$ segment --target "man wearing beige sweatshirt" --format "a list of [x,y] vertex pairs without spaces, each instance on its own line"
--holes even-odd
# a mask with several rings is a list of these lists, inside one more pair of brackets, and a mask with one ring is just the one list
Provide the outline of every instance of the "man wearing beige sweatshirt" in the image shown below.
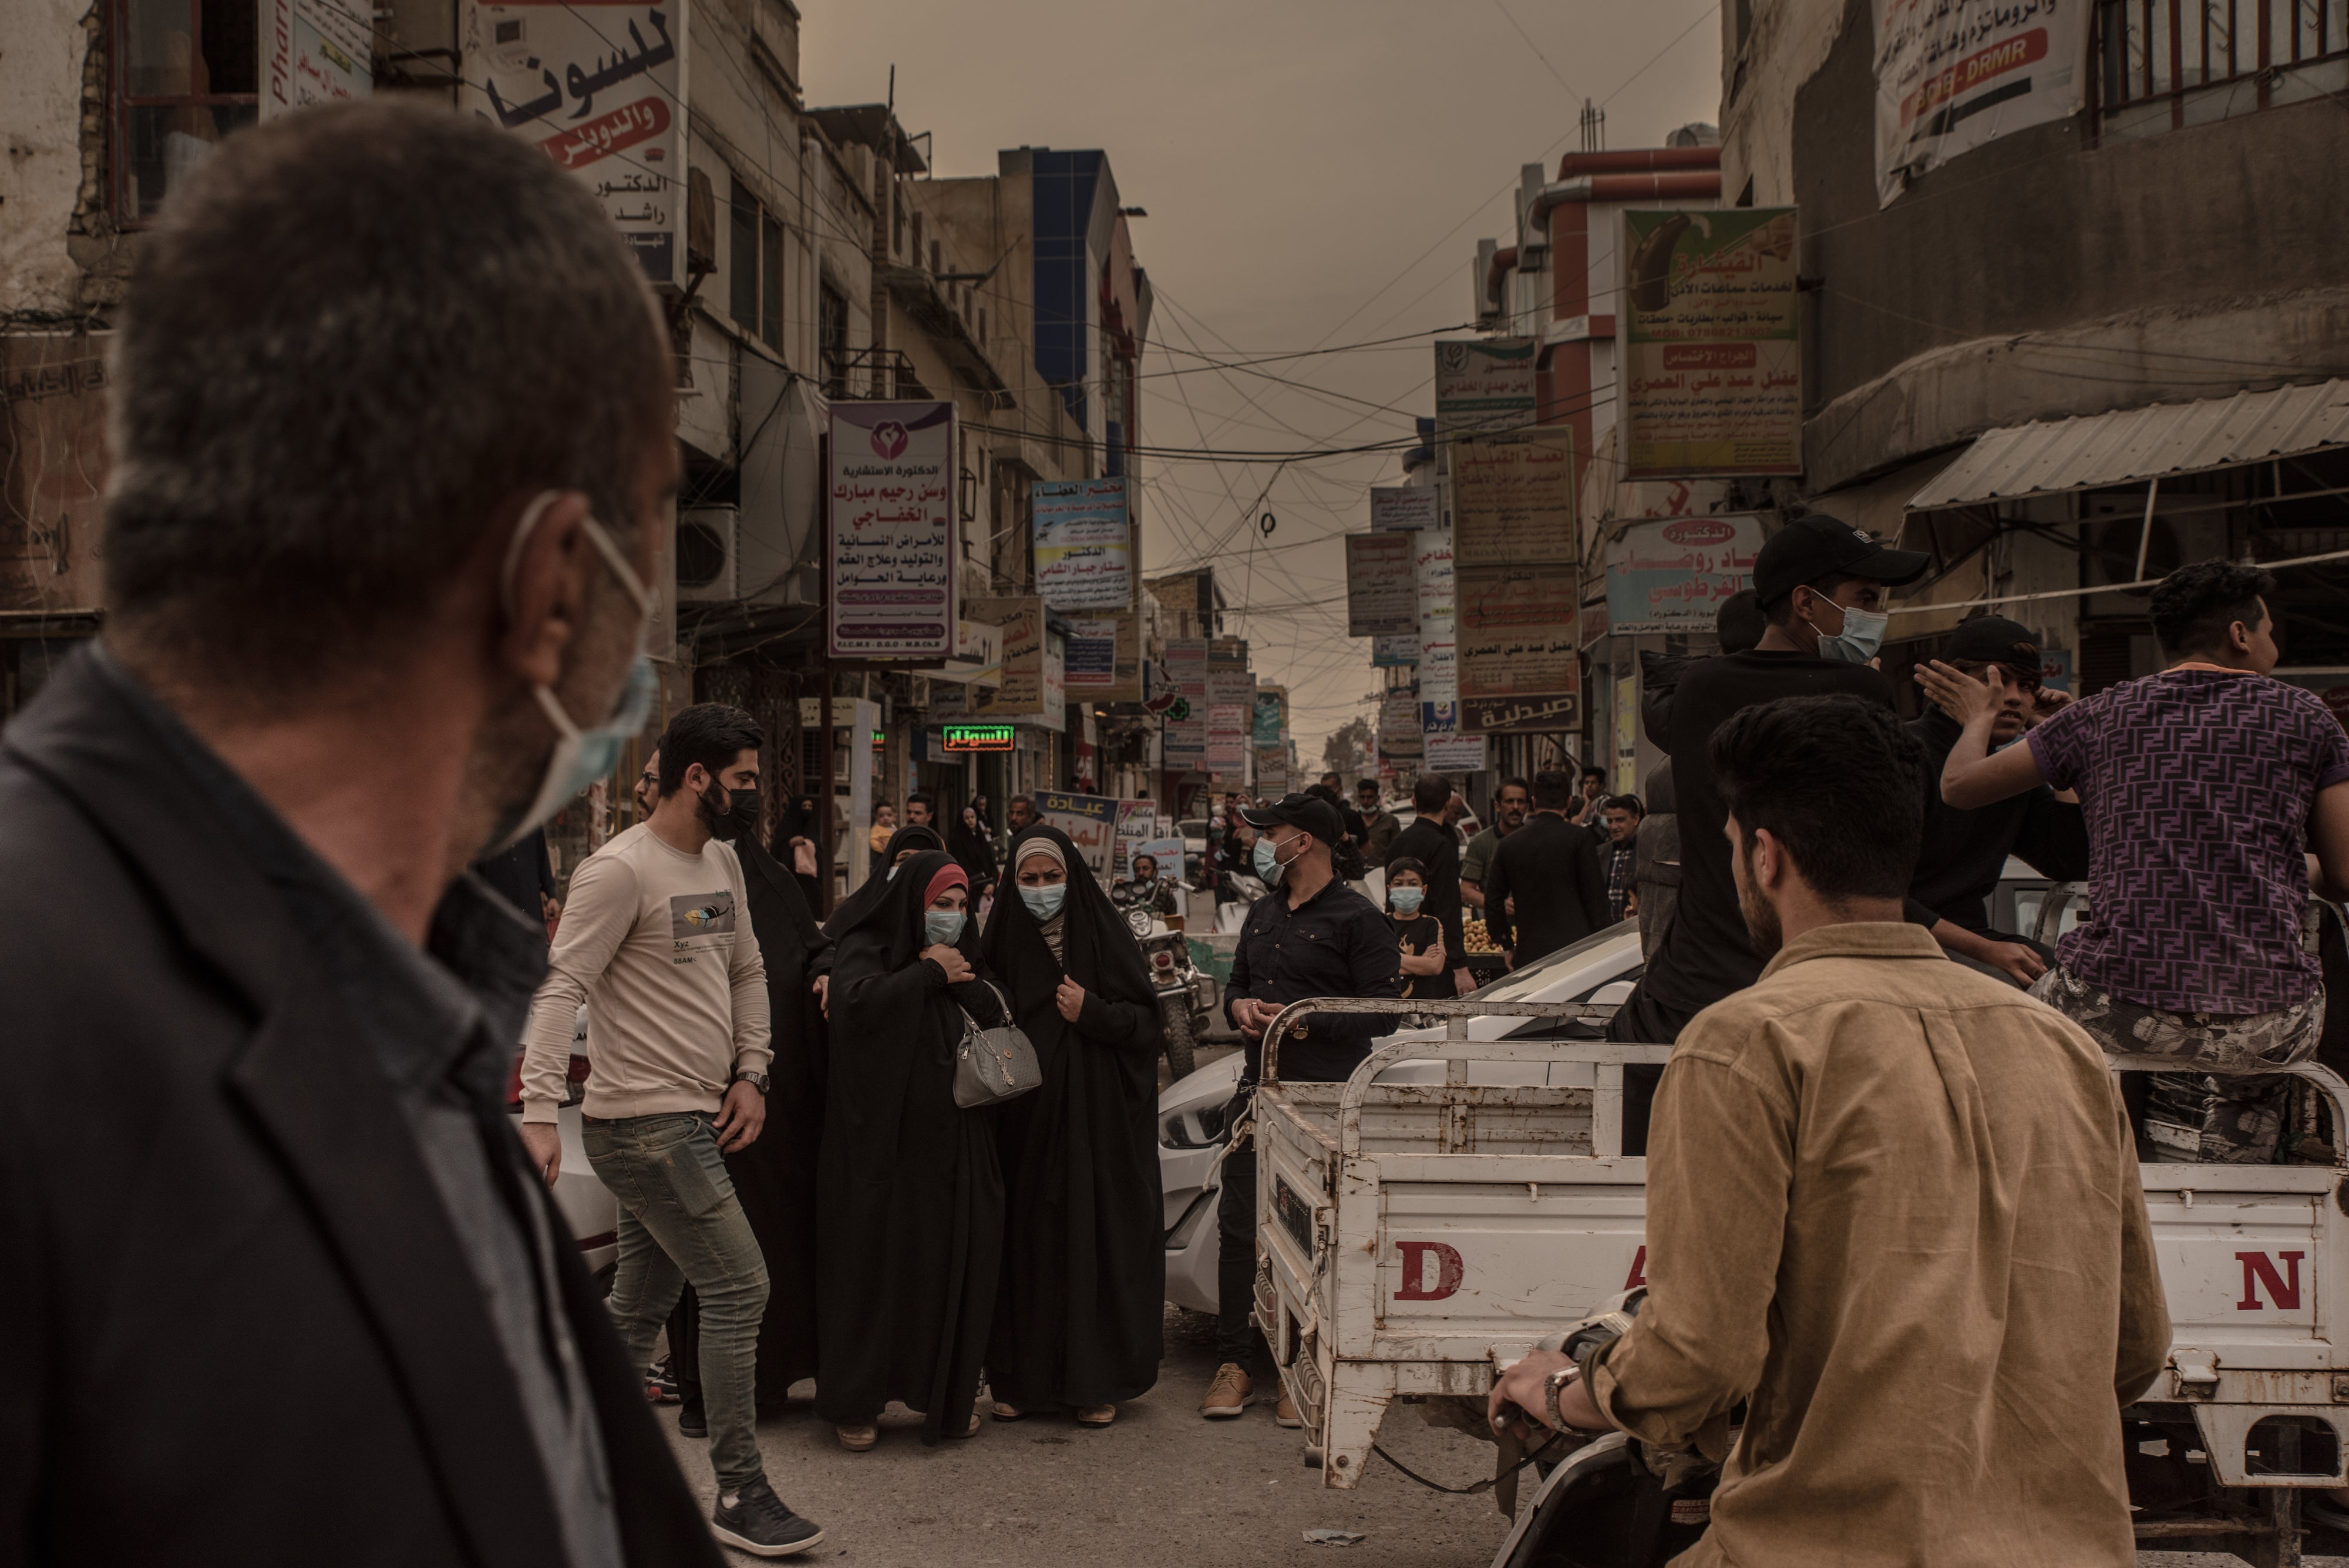
[[756,1341],[769,1291],[766,1265],[721,1156],[754,1142],[764,1123],[771,1022],[764,964],[750,931],[744,875],[734,849],[715,834],[729,816],[756,820],[761,730],[745,711],[719,703],[682,710],[658,741],[659,798],[648,819],[618,835],[574,871],[546,979],[533,1001],[523,1069],[523,1139],[534,1164],[551,1183],[562,1159],[556,1125],[577,1009],[587,1002],[589,1060],[583,1139],[590,1164],[620,1205],[611,1309],[631,1365],[641,1368],[688,1281],[700,1300],[699,1371],[719,1500],[713,1530],[727,1543],[764,1555],[785,1555],[815,1545],[823,1532],[780,1502],[765,1478],[754,1431]]

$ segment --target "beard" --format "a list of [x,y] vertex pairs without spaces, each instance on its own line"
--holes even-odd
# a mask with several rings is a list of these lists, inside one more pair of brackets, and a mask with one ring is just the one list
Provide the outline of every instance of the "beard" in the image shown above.
[[722,787],[701,792],[696,798],[697,815],[712,837],[730,842],[739,835],[740,820],[733,815],[731,793]]
[[1736,866],[1743,873],[1734,877],[1740,910],[1756,956],[1766,961],[1776,954],[1784,945],[1783,925],[1776,910],[1754,890],[1750,849],[1742,847],[1736,857]]

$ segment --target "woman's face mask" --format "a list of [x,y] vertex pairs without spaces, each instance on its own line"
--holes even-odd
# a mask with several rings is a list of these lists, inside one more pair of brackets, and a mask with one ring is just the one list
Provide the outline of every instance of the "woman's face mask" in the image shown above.
[[1390,904],[1398,913],[1408,916],[1414,915],[1420,909],[1424,898],[1425,889],[1414,887],[1390,888],[1388,895]]
[[962,910],[926,909],[924,916],[925,931],[930,941],[938,944],[952,945],[958,940],[966,920],[966,912]]
[[1021,885],[1019,889],[1021,899],[1030,912],[1041,920],[1048,920],[1057,916],[1061,910],[1067,892],[1067,885],[1063,882],[1036,886]]

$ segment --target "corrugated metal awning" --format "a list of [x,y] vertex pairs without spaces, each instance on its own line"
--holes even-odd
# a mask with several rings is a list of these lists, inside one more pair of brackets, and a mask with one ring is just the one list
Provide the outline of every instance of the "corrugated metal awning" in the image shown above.
[[1926,510],[2130,483],[2349,445],[2349,381],[2336,379],[2319,384],[2239,393],[2233,397],[2147,407],[1998,429],[1984,434],[1908,502],[1909,511]]

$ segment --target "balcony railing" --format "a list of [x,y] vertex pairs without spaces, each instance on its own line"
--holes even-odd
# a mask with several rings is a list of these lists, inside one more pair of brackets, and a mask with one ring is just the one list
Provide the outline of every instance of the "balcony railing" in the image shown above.
[[2349,91],[2349,0],[2099,0],[2096,10],[2097,111],[2100,135],[2112,140],[2183,127]]

